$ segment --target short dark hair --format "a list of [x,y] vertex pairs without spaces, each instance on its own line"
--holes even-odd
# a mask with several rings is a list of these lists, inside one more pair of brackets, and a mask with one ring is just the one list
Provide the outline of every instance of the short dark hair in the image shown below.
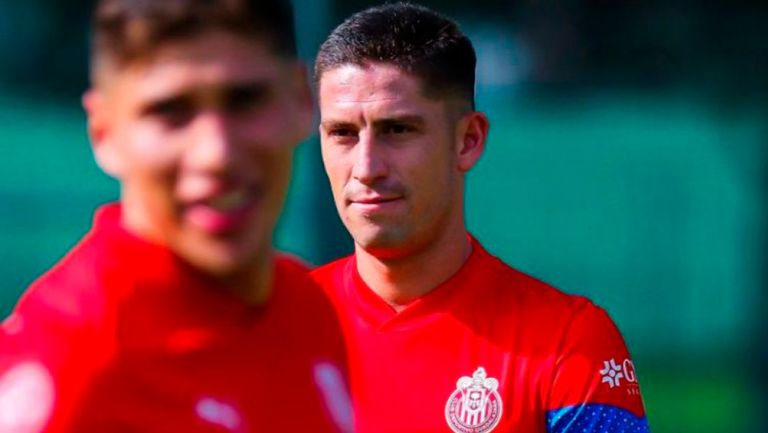
[[266,41],[275,54],[291,58],[296,56],[296,40],[294,32],[293,10],[289,0],[97,0],[92,23],[92,64],[105,60],[121,66],[151,56],[163,43],[181,40],[213,29],[230,31],[236,34]]
[[439,98],[448,96],[457,97],[474,109],[474,91],[476,56],[470,40],[461,31],[455,21],[426,7],[410,3],[398,2],[370,8],[354,14],[335,29],[321,46],[315,62],[315,80],[318,84],[324,72],[346,64],[363,65],[368,62],[380,62],[393,64],[421,80],[423,90],[428,97]]

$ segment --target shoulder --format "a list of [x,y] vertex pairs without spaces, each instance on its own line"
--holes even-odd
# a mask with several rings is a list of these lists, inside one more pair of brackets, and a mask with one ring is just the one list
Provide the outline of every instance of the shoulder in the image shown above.
[[20,299],[14,311],[19,314],[48,316],[52,314],[62,319],[69,318],[73,320],[82,319],[86,316],[96,313],[106,299],[106,294],[103,289],[105,276],[108,272],[108,258],[98,246],[98,242],[92,234],[88,234],[57,263],[31,284]]
[[344,256],[314,269],[309,273],[314,280],[322,280],[345,272],[347,265],[354,259],[354,255]]
[[346,284],[353,275],[354,268],[350,266],[354,263],[354,255],[343,257],[315,269],[310,272],[310,278],[327,292],[332,292]]
[[613,340],[620,336],[614,322],[604,308],[596,304],[590,299],[581,295],[567,293],[539,279],[507,266],[507,274],[510,284],[498,296],[502,299],[508,299],[507,307],[513,304],[517,306],[519,315],[528,323],[535,324],[539,330],[547,331],[566,339],[590,338],[598,336],[609,337]]
[[[341,328],[334,308],[330,300],[320,287],[310,276],[310,269],[306,263],[291,255],[281,253],[276,256],[276,271],[273,298],[270,307],[275,315],[279,317],[281,325],[283,336],[293,335],[296,341],[301,341],[304,349],[320,353],[325,353],[328,358],[344,361],[345,355]],[[308,340],[307,335],[313,336]]]
[[284,251],[275,251],[275,262],[278,267],[282,267],[289,268],[297,270],[301,270],[305,273],[311,271],[312,265],[304,260],[300,257],[294,254]]
[[[18,352],[43,350],[52,353],[58,350],[63,353],[80,344],[86,345],[104,342],[104,338],[110,338],[116,307],[115,291],[119,285],[129,284],[127,275],[118,275],[114,272],[119,266],[120,259],[111,252],[112,248],[101,234],[91,231],[56,264],[28,287],[19,300],[9,316],[0,327],[6,343],[18,342]],[[94,346],[94,352],[101,348]]]
[[10,315],[0,326],[0,333],[6,346],[4,353],[13,352],[14,358],[26,353],[66,358],[69,354],[76,355],[75,347],[88,347],[94,357],[107,346],[106,341],[112,338],[115,310],[114,290],[118,284],[129,284],[127,275],[117,275],[112,271],[117,268],[120,261],[113,252],[114,248],[102,233],[92,230],[55,265],[30,285],[20,298]]
[[292,292],[297,290],[301,291],[312,290],[316,287],[309,277],[310,265],[298,257],[289,253],[277,251],[274,257],[274,286],[276,290]]
[[615,328],[604,310],[585,297],[567,293],[537,278],[511,267],[499,259],[488,254],[482,259],[482,265],[473,270],[475,276],[471,278],[454,305],[458,312],[471,320],[475,327],[484,328],[499,344],[515,346],[524,342],[531,350],[552,354],[561,349],[566,341],[575,341],[579,336],[610,332]]
[[330,302],[320,286],[311,276],[311,269],[306,262],[290,254],[279,252],[275,259],[276,268],[275,283],[275,290],[280,291],[283,295],[277,294],[281,298],[285,297],[290,303],[290,309],[295,312],[302,310],[306,312],[310,310],[332,312],[332,307]]
[[490,305],[497,317],[502,317],[501,321],[508,325],[507,330],[521,324],[526,330],[522,333],[528,336],[530,341],[550,347],[554,344],[560,357],[574,355],[604,358],[626,356],[627,351],[624,340],[618,328],[606,310],[585,296],[569,294],[549,284],[515,269],[497,259],[498,263],[492,277],[494,281],[498,281],[486,300],[484,305]]
[[[111,357],[112,343],[110,329],[107,325],[108,315],[107,293],[103,289],[103,257],[90,233],[60,261],[31,285],[23,295],[9,317],[0,326],[0,393],[0,411],[8,411],[34,400],[39,409],[24,419],[25,423],[44,423],[57,426],[64,421],[74,409],[79,395],[83,392],[91,376]],[[7,426],[0,420],[0,430]]]
[[598,308],[586,297],[567,293],[540,279],[530,275],[515,268],[489,253],[482,251],[482,267],[475,270],[483,281],[483,289],[478,291],[484,297],[486,302],[495,304],[508,315],[513,313],[525,315],[528,320],[537,319],[560,322],[564,319],[573,317],[583,310]]

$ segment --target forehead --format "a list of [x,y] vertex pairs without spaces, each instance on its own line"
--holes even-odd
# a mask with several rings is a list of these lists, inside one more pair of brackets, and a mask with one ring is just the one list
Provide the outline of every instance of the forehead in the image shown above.
[[394,65],[385,63],[369,63],[362,65],[346,64],[324,72],[320,78],[319,87],[319,98],[321,125],[329,125],[337,123],[352,123],[362,125],[374,125],[380,122],[407,119],[418,119],[425,125],[439,125],[447,121],[448,107],[444,100],[427,97],[424,93],[422,84],[420,79]]
[[319,86],[319,94],[321,106],[333,105],[337,107],[376,104],[401,104],[418,105],[436,103],[424,95],[421,82],[418,78],[394,65],[383,63],[369,63],[362,65],[346,64],[324,72],[320,79]]
[[185,40],[165,42],[148,58],[115,69],[107,73],[110,77],[106,81],[118,87],[130,87],[135,96],[151,98],[184,91],[193,87],[218,86],[259,81],[274,81],[287,61],[270,50],[268,44],[257,39],[245,37],[222,31],[210,31]]

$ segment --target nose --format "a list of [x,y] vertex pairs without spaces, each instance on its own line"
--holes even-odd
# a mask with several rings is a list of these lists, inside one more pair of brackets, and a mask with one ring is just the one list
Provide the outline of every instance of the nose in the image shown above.
[[225,115],[214,110],[199,112],[194,121],[189,151],[187,153],[187,163],[196,170],[219,174],[225,173],[237,158],[237,149],[231,123]]
[[365,185],[370,185],[383,178],[388,175],[388,166],[384,155],[385,149],[382,148],[382,144],[377,142],[373,134],[365,132],[360,132],[359,140],[355,147],[354,163],[352,173],[353,178]]

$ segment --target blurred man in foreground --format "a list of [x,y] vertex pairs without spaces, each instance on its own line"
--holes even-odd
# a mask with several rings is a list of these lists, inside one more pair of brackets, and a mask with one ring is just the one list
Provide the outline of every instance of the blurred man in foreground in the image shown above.
[[622,338],[606,312],[583,297],[567,295],[504,264],[484,250],[479,241],[467,233],[464,217],[465,173],[476,164],[484,149],[490,122],[474,108],[475,53],[470,42],[452,20],[417,5],[398,3],[372,8],[354,15],[332,32],[317,55],[315,77],[319,87],[323,160],[340,217],[355,241],[355,253],[312,272],[335,302],[348,336],[358,432],[554,433],[647,432],[648,428],[634,368]]
[[297,59],[291,6],[287,1],[105,0],[98,3],[94,18],[92,88],[83,96],[94,153],[100,168],[121,182],[121,202],[98,209],[92,230],[66,257],[28,289],[9,318],[3,322],[0,335],[0,430],[4,432],[166,432],[341,431],[350,426],[345,402],[343,341],[332,307],[298,260],[273,252],[272,233],[286,194],[294,148],[310,130],[312,105],[303,67]]

